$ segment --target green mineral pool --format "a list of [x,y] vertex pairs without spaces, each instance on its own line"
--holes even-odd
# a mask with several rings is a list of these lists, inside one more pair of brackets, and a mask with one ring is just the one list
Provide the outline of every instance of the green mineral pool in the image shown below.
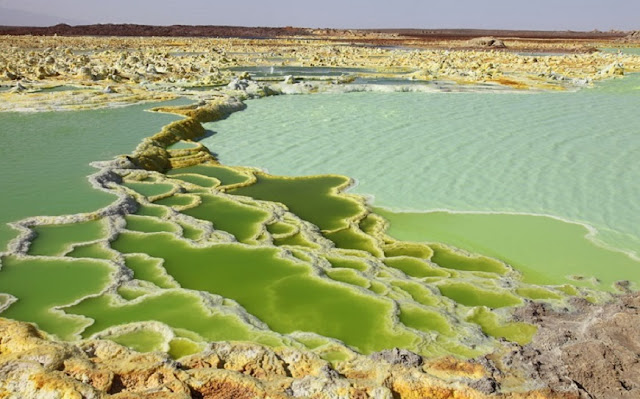
[[[427,356],[451,355],[469,358],[495,350],[503,339],[525,345],[536,332],[536,326],[511,320],[508,315],[531,299],[566,308],[575,295],[595,302],[640,283],[640,158],[639,116],[640,76],[630,76],[573,92],[354,93],[272,97],[248,101],[248,109],[204,127],[217,133],[201,140],[222,162],[161,172],[115,168],[103,191],[91,187],[85,177],[94,171],[88,164],[133,151],[139,141],[179,117],[142,112],[149,106],[61,113],[1,114],[3,146],[1,150],[3,205],[0,215],[0,312],[1,316],[32,322],[65,341],[100,336],[141,351],[163,350],[175,358],[202,350],[210,340],[251,341],[275,347],[284,345],[308,349],[329,360],[347,359],[350,349],[366,354],[399,346]],[[118,194],[125,205],[105,213],[93,212],[114,202]],[[20,238],[6,244],[20,233],[5,224],[23,219]]]

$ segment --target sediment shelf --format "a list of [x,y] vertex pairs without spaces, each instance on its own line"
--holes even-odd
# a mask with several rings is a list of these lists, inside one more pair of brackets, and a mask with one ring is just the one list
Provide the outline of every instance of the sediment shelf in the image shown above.
[[[355,78],[384,79],[390,76],[429,80],[435,75],[467,83],[472,90],[480,81],[511,90],[574,89],[592,80],[618,76],[640,68],[636,56],[616,54],[583,54],[567,56],[523,56],[503,52],[395,51],[289,39],[274,42],[238,40],[10,37],[2,59],[5,76],[17,89],[2,95],[6,110],[75,109],[79,98],[94,99],[93,106],[108,106],[182,95],[197,101],[192,105],[155,109],[184,117],[144,140],[129,154],[93,164],[99,171],[89,178],[94,188],[116,195],[112,205],[92,212],[61,216],[34,216],[11,224],[20,234],[0,256],[0,336],[0,395],[23,397],[51,396],[180,398],[335,397],[412,398],[529,398],[636,397],[640,388],[637,370],[638,299],[633,282],[618,282],[615,293],[569,285],[537,285],[524,282],[520,272],[504,262],[437,243],[399,241],[387,235],[388,222],[372,211],[364,198],[344,191],[354,183],[349,177],[334,175],[295,177],[274,176],[254,168],[219,164],[214,152],[197,141],[208,134],[202,123],[220,120],[245,108],[244,100],[279,94],[379,89],[374,85],[353,83]],[[228,67],[267,66],[277,60],[317,67],[359,67],[363,74],[316,81],[288,76],[274,82]],[[109,82],[109,89],[82,95],[76,90],[41,93],[55,81],[91,87]],[[539,62],[556,70],[539,76]],[[471,77],[467,74],[487,63],[486,68]],[[205,82],[216,87],[197,91]],[[34,39],[43,49],[33,50]],[[257,60],[256,47],[264,51]]]

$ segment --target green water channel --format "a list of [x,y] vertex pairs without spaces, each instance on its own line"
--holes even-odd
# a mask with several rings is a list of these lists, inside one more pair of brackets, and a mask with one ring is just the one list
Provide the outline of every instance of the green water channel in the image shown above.
[[215,229],[222,230],[232,234],[239,242],[245,242],[257,236],[261,230],[262,224],[266,222],[270,214],[259,208],[237,203],[230,199],[211,195],[202,195],[200,205],[184,211],[185,214],[204,220],[211,221]]
[[526,215],[455,213],[438,212],[424,213],[394,213],[379,208],[375,211],[390,221],[389,234],[401,240],[430,241],[443,242],[476,253],[480,253],[503,260],[514,267],[522,273],[526,282],[538,284],[561,284],[570,283],[575,285],[597,287],[612,291],[614,282],[622,280],[640,282],[640,264],[622,252],[611,250],[596,244],[588,238],[590,232],[582,225],[568,223],[548,217]]
[[[45,215],[49,216],[93,211],[109,204],[114,200],[114,196],[92,188],[87,180],[87,176],[97,171],[89,165],[92,161],[108,160],[117,155],[131,152],[142,138],[153,134],[166,124],[180,118],[174,115],[142,112],[156,105],[143,104],[120,108],[85,111],[25,113],[0,112],[0,143],[0,171],[0,185],[3,189],[0,210],[0,247],[4,248],[9,240],[17,233],[5,224],[32,216]],[[161,104],[185,104],[186,100],[177,100]]]
[[323,230],[335,230],[347,227],[345,221],[363,212],[363,208],[357,204],[343,197],[331,195],[337,187],[348,184],[348,178],[340,176],[322,176],[293,179],[282,177],[263,175],[259,175],[257,184],[230,190],[232,194],[248,196],[257,199],[279,202],[285,204],[289,210],[302,218],[311,222]]
[[72,244],[93,241],[103,238],[106,234],[106,229],[104,223],[100,220],[78,223],[46,225],[35,226],[33,230],[37,235],[30,245],[29,254],[32,255],[61,256],[72,249]]
[[[208,292],[233,299],[250,312],[268,324],[272,330],[283,333],[298,331],[313,331],[323,335],[335,337],[366,352],[381,349],[390,345],[408,346],[415,337],[405,332],[397,331],[387,324],[393,310],[389,303],[374,296],[360,293],[315,277],[307,266],[294,260],[284,258],[276,248],[254,248],[238,245],[220,245],[207,248],[192,248],[185,242],[163,233],[149,234],[122,233],[112,246],[121,253],[136,253],[144,248],[145,253],[154,257],[164,259],[163,268],[184,288]],[[104,302],[99,302],[94,306],[76,307],[70,310],[92,317],[106,311]]]
[[2,313],[2,317],[37,323],[40,328],[63,339],[70,339],[90,321],[86,319],[71,316],[60,311],[52,310],[53,307],[68,305],[89,295],[99,294],[111,282],[112,266],[100,260],[57,258],[53,259],[30,257],[22,259],[10,256],[0,258],[2,268],[0,274],[0,291],[11,295],[19,299]]

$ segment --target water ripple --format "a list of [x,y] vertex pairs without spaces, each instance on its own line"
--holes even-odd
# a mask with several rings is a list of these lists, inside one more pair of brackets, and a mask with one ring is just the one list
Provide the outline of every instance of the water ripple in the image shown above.
[[[374,196],[376,205],[405,210],[450,209],[460,211],[505,211],[551,215],[592,225],[599,230],[616,232],[602,236],[609,244],[636,251],[640,228],[640,156],[640,140],[638,136],[640,96],[632,91],[621,94],[619,81],[602,83],[600,87],[569,93],[504,94],[480,93],[353,93],[346,95],[326,95],[279,97],[250,102],[248,110],[213,125],[221,133],[208,139],[204,143],[222,156],[222,162],[266,167],[271,173],[293,175],[337,173],[354,177],[359,183],[356,192]],[[629,87],[637,86],[640,76],[626,77]],[[260,126],[260,135],[246,131],[246,126]]]

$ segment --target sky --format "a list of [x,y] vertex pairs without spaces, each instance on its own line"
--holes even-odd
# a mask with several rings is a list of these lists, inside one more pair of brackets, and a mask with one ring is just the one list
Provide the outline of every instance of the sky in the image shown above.
[[640,0],[316,0],[312,1],[302,0],[146,0],[0,0],[0,25],[48,26],[58,24],[129,23],[159,25],[183,24],[190,25],[281,26],[321,28],[457,28],[500,29],[565,30],[587,31],[594,30],[640,30]]

